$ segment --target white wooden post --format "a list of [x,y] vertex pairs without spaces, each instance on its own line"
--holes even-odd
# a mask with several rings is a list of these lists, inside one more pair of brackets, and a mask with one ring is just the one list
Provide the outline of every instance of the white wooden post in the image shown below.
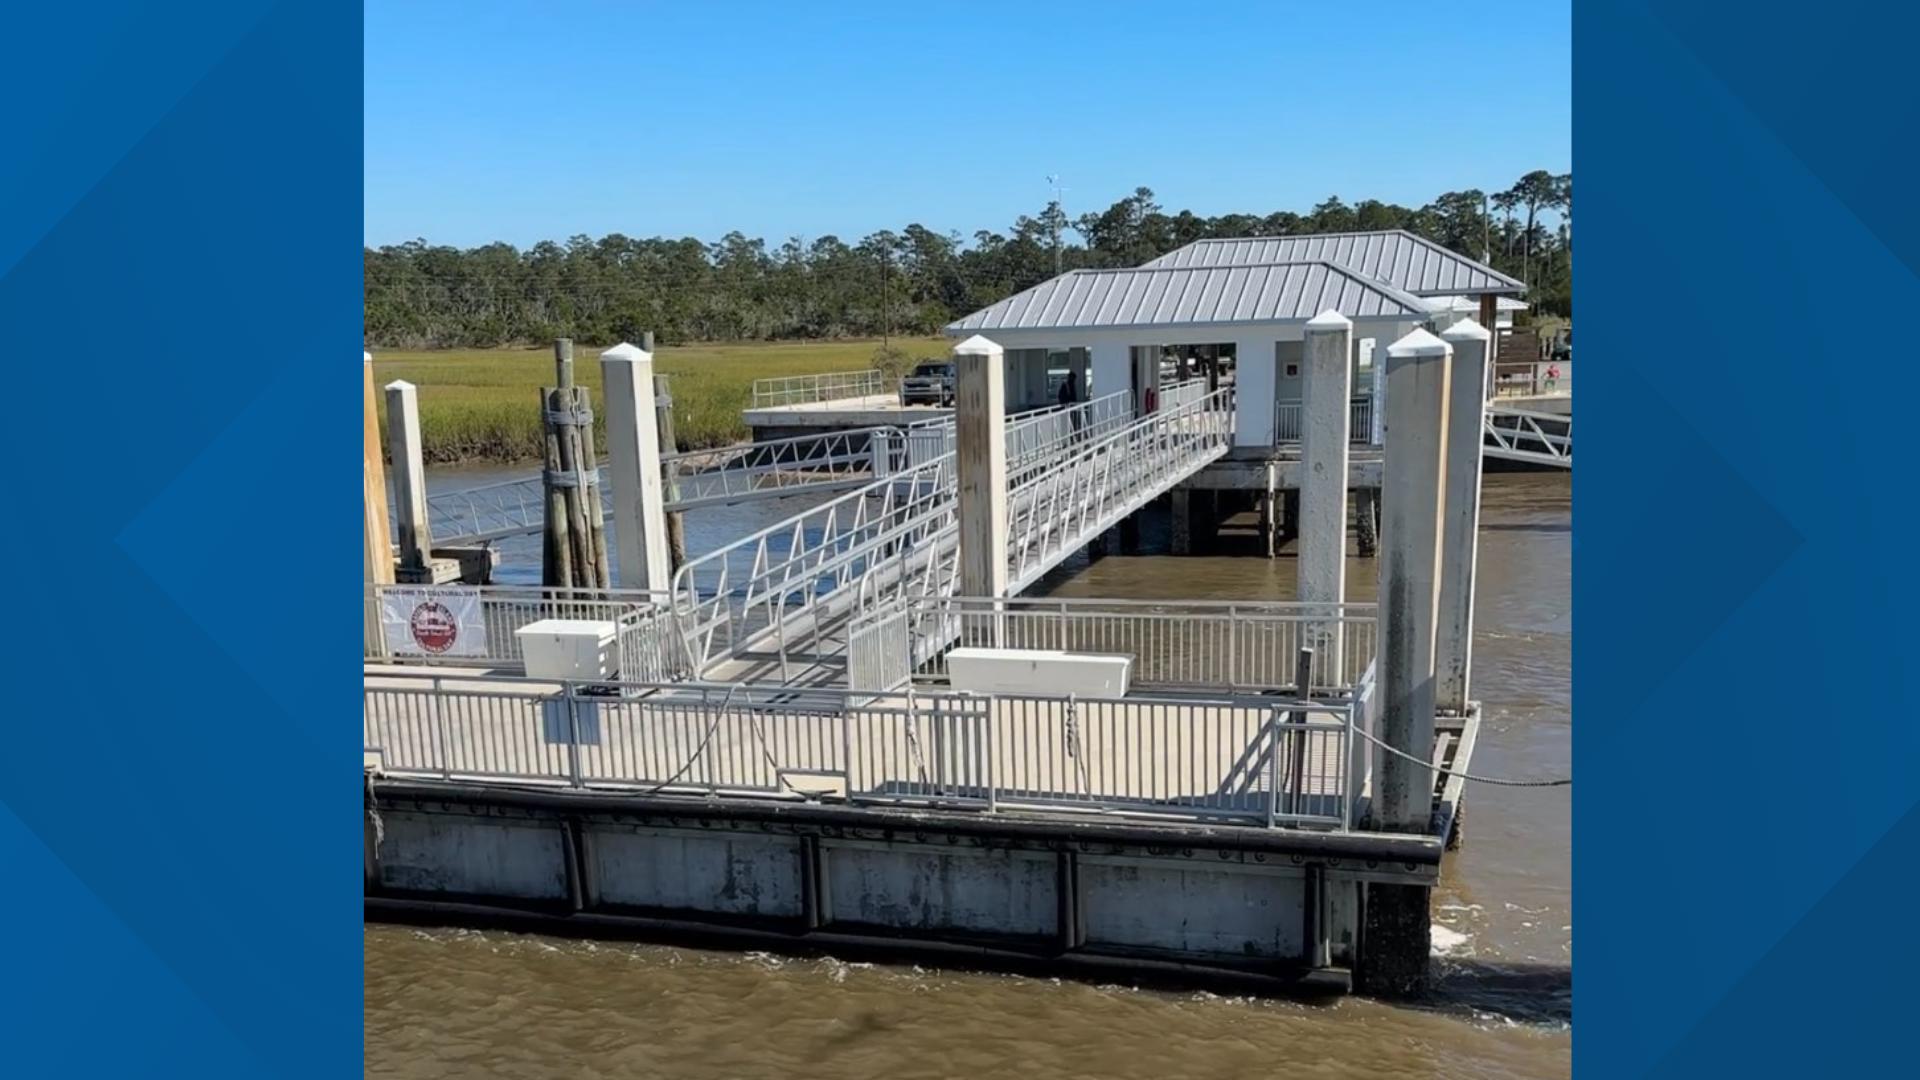
[[1449,415],[1449,436],[1445,476],[1447,510],[1442,537],[1435,667],[1437,709],[1444,714],[1465,716],[1470,688],[1475,583],[1484,443],[1483,427],[1491,347],[1491,332],[1470,318],[1450,326],[1441,338],[1453,349]]
[[1008,570],[1004,352],[998,344],[976,334],[954,348],[956,375],[955,412],[959,526],[960,594],[969,597],[1000,597],[1006,595]]
[[611,478],[619,586],[623,588],[660,591],[669,588],[672,569],[669,547],[654,395],[653,354],[624,342],[601,352],[609,470]]
[[[1299,500],[1297,590],[1300,601],[1338,605],[1344,598],[1349,443],[1351,422],[1352,321],[1330,308],[1306,323],[1303,353],[1302,468]],[[1341,622],[1335,619],[1315,624],[1314,652],[1326,681],[1337,683],[1343,670]]]
[[1430,819],[1433,794],[1430,761],[1434,738],[1434,648],[1442,518],[1445,511],[1443,478],[1450,406],[1449,377],[1451,346],[1424,330],[1416,330],[1387,347],[1388,414],[1386,419],[1379,593],[1381,725],[1382,740],[1415,760],[1384,754],[1375,817],[1383,831],[1425,833]]

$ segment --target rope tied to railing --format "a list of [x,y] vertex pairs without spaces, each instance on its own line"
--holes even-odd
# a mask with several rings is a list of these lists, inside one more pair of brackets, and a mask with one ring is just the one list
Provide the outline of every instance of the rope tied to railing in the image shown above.
[[1352,729],[1381,748],[1406,760],[1449,776],[1456,776],[1469,781],[1499,786],[1518,787],[1548,787],[1571,786],[1571,778],[1531,779],[1521,780],[1480,776],[1440,766],[1388,744],[1371,732],[1356,725]]
[[1087,764],[1081,739],[1077,716],[1077,694],[1068,694],[1064,730],[1066,753],[1075,760],[1077,778],[1082,793],[1088,793],[1090,789]]

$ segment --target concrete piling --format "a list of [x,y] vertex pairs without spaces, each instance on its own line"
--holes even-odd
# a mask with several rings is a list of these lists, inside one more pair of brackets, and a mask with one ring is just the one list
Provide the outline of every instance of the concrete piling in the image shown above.
[[[1442,520],[1445,512],[1444,467],[1449,434],[1451,345],[1423,330],[1416,330],[1387,348],[1386,378],[1385,459],[1382,495],[1382,552],[1379,564],[1381,733],[1384,743],[1414,758],[1383,754],[1372,813],[1375,830],[1425,834],[1432,816],[1434,784],[1430,760],[1434,743],[1434,658]],[[1368,890],[1364,983],[1371,991],[1395,994],[1418,993],[1427,985],[1431,929],[1426,887],[1382,884]]]
[[1445,475],[1447,513],[1443,530],[1435,654],[1436,708],[1443,714],[1462,716],[1467,712],[1470,687],[1475,582],[1484,443],[1482,432],[1491,348],[1491,333],[1477,322],[1468,319],[1448,328],[1441,338],[1454,349],[1450,378],[1449,437]]
[[[1339,604],[1344,598],[1351,385],[1352,322],[1331,308],[1306,323],[1304,348],[1302,474],[1299,502],[1298,598],[1307,603]],[[1327,671],[1342,672],[1341,627],[1337,620],[1314,625],[1314,645]]]
[[600,358],[607,415],[608,466],[612,481],[614,530],[621,588],[663,590],[670,586],[672,567],[660,458],[658,422],[654,397],[653,357],[651,353],[624,342],[602,352]]
[[431,565],[431,537],[426,500],[423,452],[416,386],[403,380],[396,380],[385,387],[388,416],[388,446],[394,469],[399,567],[408,574],[427,574]]
[[1008,564],[1007,538],[1004,353],[1001,346],[977,334],[955,346],[955,420],[958,503],[960,594],[973,597],[998,597],[1006,595]]

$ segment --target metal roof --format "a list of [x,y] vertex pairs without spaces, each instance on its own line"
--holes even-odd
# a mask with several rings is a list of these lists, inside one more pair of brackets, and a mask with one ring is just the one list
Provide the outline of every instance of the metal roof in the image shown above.
[[1143,264],[1142,268],[1238,266],[1313,260],[1323,260],[1418,295],[1525,292],[1524,283],[1404,230],[1390,230],[1255,238],[1200,240]]
[[[1422,298],[1430,311],[1440,312],[1476,314],[1480,311],[1478,297],[1464,296],[1435,296]],[[1505,296],[1498,296],[1496,300],[1496,311],[1501,312],[1514,312],[1526,310],[1531,306],[1525,302]]]
[[1079,270],[1063,274],[947,325],[950,333],[999,330],[1153,327],[1305,320],[1331,308],[1351,317],[1392,317],[1424,319],[1429,313],[1423,301],[1401,290],[1324,261],[1283,261],[1257,265],[1174,267],[1148,265],[1133,269]]

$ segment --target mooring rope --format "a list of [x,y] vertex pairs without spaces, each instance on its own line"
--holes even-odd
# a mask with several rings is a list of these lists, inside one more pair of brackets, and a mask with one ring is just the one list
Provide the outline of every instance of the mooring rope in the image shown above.
[[674,774],[659,784],[642,792],[649,795],[657,794],[683,777],[703,754],[740,685],[736,683],[731,685],[719,709],[714,715],[700,741],[686,761]]
[[1570,786],[1572,781],[1570,777],[1549,779],[1521,780],[1480,776],[1436,765],[1390,745],[1368,731],[1356,726],[1354,730],[1381,748],[1400,757],[1449,776],[1456,776],[1469,781],[1499,786],[1518,787],[1547,787]]

